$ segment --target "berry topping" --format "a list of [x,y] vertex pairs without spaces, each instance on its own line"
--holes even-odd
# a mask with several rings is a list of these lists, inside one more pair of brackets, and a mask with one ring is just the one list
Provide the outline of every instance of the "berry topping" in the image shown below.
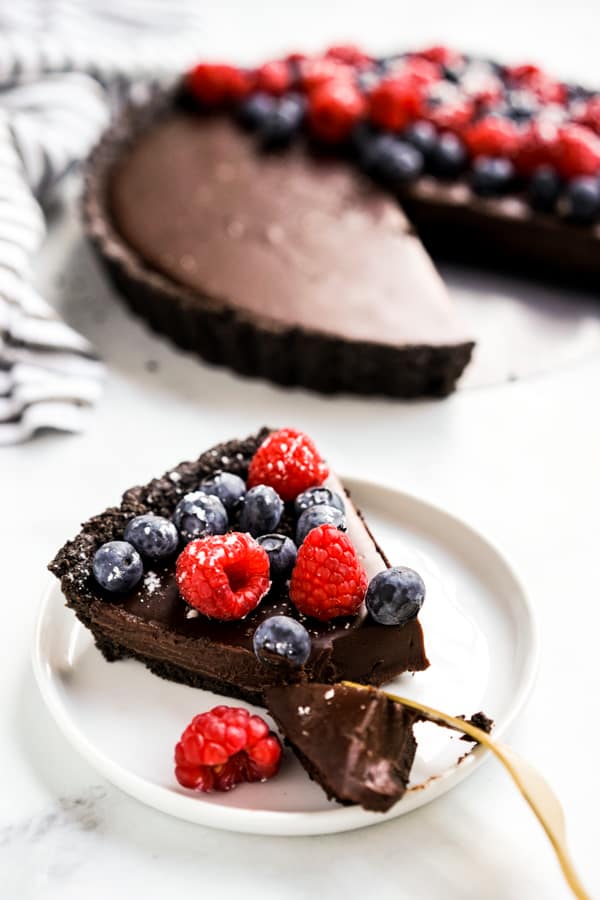
[[424,164],[423,154],[411,144],[397,139],[389,135],[382,135],[373,150],[370,161],[371,174],[392,190],[399,189],[402,185],[412,182],[421,174]]
[[441,103],[428,108],[424,113],[427,119],[433,123],[439,129],[459,133],[471,122],[474,112],[474,108],[473,103],[467,100],[455,100],[457,101],[446,103]]
[[474,161],[471,177],[471,185],[475,193],[481,196],[492,196],[506,193],[512,185],[515,173],[514,168],[510,160],[502,157],[491,157],[481,156]]
[[359,68],[372,63],[371,58],[367,55],[357,46],[353,44],[343,44],[329,47],[325,54],[326,58],[331,59]]
[[278,60],[265,63],[255,72],[255,85],[257,89],[276,96],[280,96],[290,89],[291,89],[293,81],[293,75],[291,67],[287,61],[283,60]]
[[249,714],[247,710],[223,705],[196,716],[184,731],[175,749],[175,776],[183,787],[205,792],[230,790],[239,783],[262,781],[274,776],[278,772],[282,752],[280,742],[276,735],[269,731],[268,725],[258,716]]
[[511,157],[516,151],[519,140],[518,130],[512,121],[491,117],[485,117],[470,125],[463,133],[463,138],[468,150],[473,157],[484,156],[502,156]]
[[257,606],[270,587],[269,570],[269,557],[263,548],[248,534],[233,532],[226,535],[212,535],[189,543],[178,558],[176,566],[176,580],[180,594],[186,602],[208,617],[224,621],[243,618]]
[[275,534],[263,534],[256,539],[266,552],[269,558],[270,566],[270,576],[272,581],[285,581],[290,577],[296,561],[297,553],[297,549],[293,541],[289,538],[283,535],[274,533]]
[[237,117],[242,126],[251,131],[256,130],[262,126],[265,121],[275,108],[277,103],[276,99],[272,96],[265,93],[258,92],[252,94],[240,103],[237,110]]
[[420,575],[410,568],[404,567],[394,567],[378,573],[369,584],[366,596],[366,604],[371,617],[378,623],[384,625],[401,625],[415,618],[418,614],[423,604],[425,597],[425,585]]
[[467,162],[467,155],[465,146],[461,138],[451,132],[447,132],[440,135],[438,140],[429,157],[429,164],[432,171],[441,178],[451,178],[456,176],[464,170]]
[[[248,486],[263,484],[273,487],[283,500],[292,500],[301,492],[308,488],[322,484],[329,474],[329,470],[310,437],[300,431],[292,429],[282,429],[270,434],[260,446],[251,461],[248,476]],[[277,526],[271,526],[267,531],[271,531]]]
[[301,126],[305,112],[305,100],[301,95],[291,94],[277,101],[270,112],[264,118],[258,128],[259,141],[264,149],[274,149],[287,146]]
[[310,655],[311,649],[311,642],[308,632],[301,623],[290,617],[279,615],[270,617],[262,622],[255,631],[253,642],[254,651],[259,661],[267,665],[300,667],[306,663]]
[[143,515],[134,518],[127,525],[124,532],[124,539],[135,547],[139,553],[151,560],[158,560],[171,556],[177,549],[179,542],[179,535],[173,522],[161,516]]
[[242,478],[232,473],[220,471],[218,471],[206,477],[201,481],[199,488],[203,493],[215,496],[221,501],[227,512],[234,510],[242,501],[246,493],[246,485]]
[[188,72],[186,78],[186,85],[191,94],[204,105],[212,107],[223,105],[242,98],[248,94],[252,87],[252,80],[248,73],[230,65],[209,63],[200,63]]
[[585,102],[577,116],[577,122],[593,131],[600,136],[600,95],[591,98]]
[[324,505],[316,505],[304,511],[299,517],[296,528],[296,542],[299,547],[302,544],[309,532],[315,528],[324,524],[330,524],[342,531],[346,531],[346,523],[345,514],[335,507]]
[[431,123],[425,120],[418,120],[408,127],[402,134],[402,140],[407,142],[420,151],[424,158],[428,158],[435,148],[437,141],[437,130]]
[[364,569],[349,538],[332,525],[325,524],[311,530],[300,548],[290,584],[290,598],[301,613],[322,620],[328,620],[337,617],[357,614],[363,601],[367,586],[367,577]]
[[514,161],[516,169],[522,176],[529,176],[540,166],[550,164],[554,157],[556,142],[556,128],[551,125],[541,125],[534,121],[521,136]]
[[306,510],[313,506],[322,505],[331,506],[337,508],[343,513],[345,509],[344,501],[339,494],[324,486],[320,486],[307,489],[297,496],[294,502],[294,508],[296,515],[300,515]]
[[583,176],[574,179],[568,184],[560,206],[561,212],[568,218],[575,222],[583,223],[590,223],[597,219],[600,213],[600,183],[597,178]]
[[270,486],[263,484],[259,484],[249,490],[246,494],[239,518],[239,526],[242,531],[247,531],[255,537],[275,531],[282,517],[284,505],[278,493]]
[[173,520],[182,538],[186,542],[212,534],[224,534],[228,527],[228,518],[226,509],[220,499],[216,496],[199,490],[186,495],[178,502],[173,514]]
[[567,179],[581,175],[593,175],[598,173],[600,169],[600,138],[587,128],[574,124],[570,124],[559,129],[554,152],[554,162],[560,175]]
[[370,117],[373,122],[383,128],[393,131],[399,131],[405,127],[413,120],[419,117],[421,111],[423,96],[423,89],[421,85],[408,78],[399,77],[395,78],[390,77],[382,80],[372,91],[369,98],[369,105]]
[[528,196],[531,206],[535,209],[546,212],[552,212],[555,208],[559,195],[561,187],[561,180],[557,172],[552,166],[546,165],[541,165],[533,172],[528,188]]
[[321,140],[330,143],[341,142],[347,138],[355,125],[364,114],[366,109],[366,103],[364,97],[355,85],[345,79],[329,81],[313,90],[309,95],[308,120],[312,133]]
[[300,62],[300,71],[301,85],[305,92],[309,94],[317,88],[330,81],[335,80],[337,81],[344,80],[351,83],[354,81],[354,72],[352,68],[345,64],[331,58],[317,58],[313,59],[308,59]]
[[111,541],[101,546],[95,553],[92,566],[95,579],[105,590],[112,592],[123,592],[132,589],[139,581],[143,574],[143,566],[141,558],[137,550],[129,543],[125,541]]

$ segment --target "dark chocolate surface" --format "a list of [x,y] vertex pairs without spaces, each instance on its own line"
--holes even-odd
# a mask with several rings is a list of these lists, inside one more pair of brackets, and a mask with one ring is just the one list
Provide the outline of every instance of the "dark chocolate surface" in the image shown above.
[[267,706],[275,721],[310,776],[321,785],[328,795],[343,804],[358,804],[368,810],[385,812],[405,794],[417,746],[412,727],[420,714],[392,701],[381,693],[342,685],[300,684],[295,686],[269,688],[266,692]]
[[[91,562],[96,549],[107,540],[120,539],[129,518],[149,512],[170,516],[177,501],[185,493],[196,488],[202,477],[220,468],[246,477],[249,462],[267,430],[243,441],[232,441],[205,452],[197,461],[181,464],[161,478],[126,492],[120,507],[107,510],[84,525],[80,534],[60,550],[50,568],[60,579],[67,601],[85,625],[91,629],[102,652],[109,660],[130,655],[143,661],[159,675],[261,703],[265,686],[298,678],[298,672],[283,673],[260,664],[252,651],[252,636],[260,620],[277,613],[298,616],[289,600],[286,587],[275,587],[247,619],[225,624],[209,619],[190,609],[179,596],[173,576],[174,562],[162,568],[146,569],[143,581],[128,595],[109,595],[102,591],[91,576]],[[357,616],[321,623],[314,620],[304,620],[313,641],[313,651],[302,676],[327,682],[344,678],[381,685],[406,670],[415,671],[428,667],[419,620],[397,627],[384,627],[372,621],[363,608]],[[346,497],[347,530],[370,577],[388,564],[350,500]],[[292,534],[292,517],[287,515],[280,530]],[[342,485],[333,478],[333,487],[343,491]]]

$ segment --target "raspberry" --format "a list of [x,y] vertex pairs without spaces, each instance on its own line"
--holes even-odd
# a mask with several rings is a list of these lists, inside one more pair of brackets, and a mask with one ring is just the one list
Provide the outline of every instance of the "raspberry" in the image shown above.
[[542,165],[547,165],[553,162],[554,150],[556,142],[556,128],[551,125],[542,125],[533,122],[520,137],[519,144],[514,159],[515,167],[518,173],[523,176],[529,176]]
[[300,75],[301,85],[305,92],[309,94],[315,89],[332,80],[354,82],[354,70],[349,66],[336,60],[329,58],[313,58],[304,60],[300,64]]
[[485,117],[467,127],[463,133],[463,139],[471,156],[475,157],[483,155],[488,156],[503,156],[511,158],[515,155],[519,141],[519,132],[512,121],[489,117]]
[[373,122],[383,128],[393,131],[399,131],[420,115],[423,97],[423,87],[409,77],[405,78],[401,76],[397,77],[384,79],[375,86],[369,97],[370,117]]
[[308,120],[312,133],[321,139],[329,143],[337,143],[347,138],[354,126],[365,112],[366,108],[366,101],[358,89],[352,84],[344,80],[340,81],[334,81],[328,82],[313,90],[309,97]]
[[440,80],[441,76],[441,72],[440,67],[424,58],[417,56],[412,56],[406,63],[402,71],[402,78],[415,85],[427,86]]
[[358,68],[362,68],[371,64],[373,60],[354,44],[333,45],[325,52],[325,57]]
[[443,45],[435,45],[420,52],[418,55],[428,61],[441,65],[448,66],[455,65],[462,61],[461,55],[455,51]]
[[474,107],[473,103],[466,100],[449,103],[443,103],[424,110],[423,117],[435,125],[438,129],[455,133],[462,134],[465,128],[472,120],[474,112]]
[[556,82],[537,66],[532,64],[524,64],[505,68],[505,77],[507,82],[527,88],[536,94],[539,99],[546,103],[563,103],[567,97],[567,90],[565,85]]
[[187,87],[194,97],[204,104],[211,106],[217,106],[240,99],[248,94],[252,87],[252,78],[248,73],[230,65],[207,63],[202,63],[197,65],[188,72],[186,78]]
[[353,615],[357,613],[364,599],[368,582],[366,573],[348,536],[337,529],[334,525],[326,524],[315,527],[309,532],[298,552],[297,560],[290,583],[290,598],[301,613],[322,620],[327,620],[340,616]]
[[308,488],[322,484],[329,474],[329,468],[322,458],[310,437],[302,432],[292,429],[282,429],[269,435],[260,446],[251,461],[247,481],[249,487],[261,484],[269,485],[286,501],[291,500]]
[[213,535],[193,541],[187,545],[176,561],[176,581],[181,595],[185,601],[205,615],[223,621],[243,618],[257,606],[270,587],[268,555],[261,545],[249,534],[232,532],[224,535]]
[[243,782],[263,781],[275,775],[278,771],[282,752],[280,741],[269,729],[263,719],[255,715],[251,716],[246,709],[221,705],[195,717],[185,730],[175,748],[175,775],[179,783],[184,787],[204,792],[227,791]]
[[255,73],[255,88],[260,91],[276,96],[280,96],[290,89],[293,81],[291,68],[287,61],[278,60],[265,63]]
[[593,131],[600,136],[600,97],[596,96],[587,101],[577,116],[577,123],[581,125],[585,126]]
[[560,175],[566,178],[570,178],[585,175],[596,175],[600,168],[600,140],[596,134],[586,127],[574,124],[569,125],[559,128],[553,154],[553,162]]

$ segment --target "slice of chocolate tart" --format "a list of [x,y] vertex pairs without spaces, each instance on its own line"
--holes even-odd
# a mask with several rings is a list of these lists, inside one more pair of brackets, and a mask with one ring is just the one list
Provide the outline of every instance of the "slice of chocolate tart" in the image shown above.
[[381,692],[368,691],[342,684],[303,683],[290,686],[269,687],[265,693],[267,707],[285,738],[312,779],[319,783],[328,796],[345,805],[358,804],[367,810],[386,812],[405,794],[417,747],[412,725],[419,719],[419,713],[394,702]]
[[[113,507],[85,522],[80,533],[60,550],[48,568],[59,578],[68,605],[91,632],[99,649],[109,661],[133,656],[161,677],[261,704],[267,688],[304,679],[328,683],[346,679],[378,686],[406,671],[419,671],[428,667],[420,622],[415,618],[402,625],[380,625],[369,615],[363,602],[356,615],[322,621],[301,616],[290,600],[288,584],[275,581],[257,607],[244,618],[223,622],[203,615],[182,600],[175,578],[175,556],[160,564],[145,562],[143,576],[132,589],[114,594],[100,587],[91,570],[97,550],[109,541],[122,541],[126,526],[136,517],[149,514],[171,518],[180,499],[197,488],[203,478],[222,470],[247,479],[250,462],[270,431],[265,429],[250,438],[222,443],[203,453],[196,461],[182,463],[160,478],[126,491],[119,506]],[[254,634],[260,623],[277,614],[301,620],[310,637],[310,656],[300,670],[260,662],[253,649]],[[347,533],[369,579],[390,565],[336,476],[330,475],[326,484],[344,497]],[[277,532],[293,538],[295,534],[293,503],[287,502]],[[241,530],[234,513],[229,520],[229,530]]]

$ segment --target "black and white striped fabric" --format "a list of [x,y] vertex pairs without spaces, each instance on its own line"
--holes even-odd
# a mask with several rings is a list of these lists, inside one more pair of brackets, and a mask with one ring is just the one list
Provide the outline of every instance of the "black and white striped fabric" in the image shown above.
[[32,285],[32,264],[45,236],[44,209],[66,173],[84,158],[123,97],[143,98],[149,84],[166,83],[199,55],[200,17],[196,0],[69,0],[21,0],[0,5],[0,445],[22,441],[44,428],[80,432],[101,390],[103,368],[88,341],[59,319]]

